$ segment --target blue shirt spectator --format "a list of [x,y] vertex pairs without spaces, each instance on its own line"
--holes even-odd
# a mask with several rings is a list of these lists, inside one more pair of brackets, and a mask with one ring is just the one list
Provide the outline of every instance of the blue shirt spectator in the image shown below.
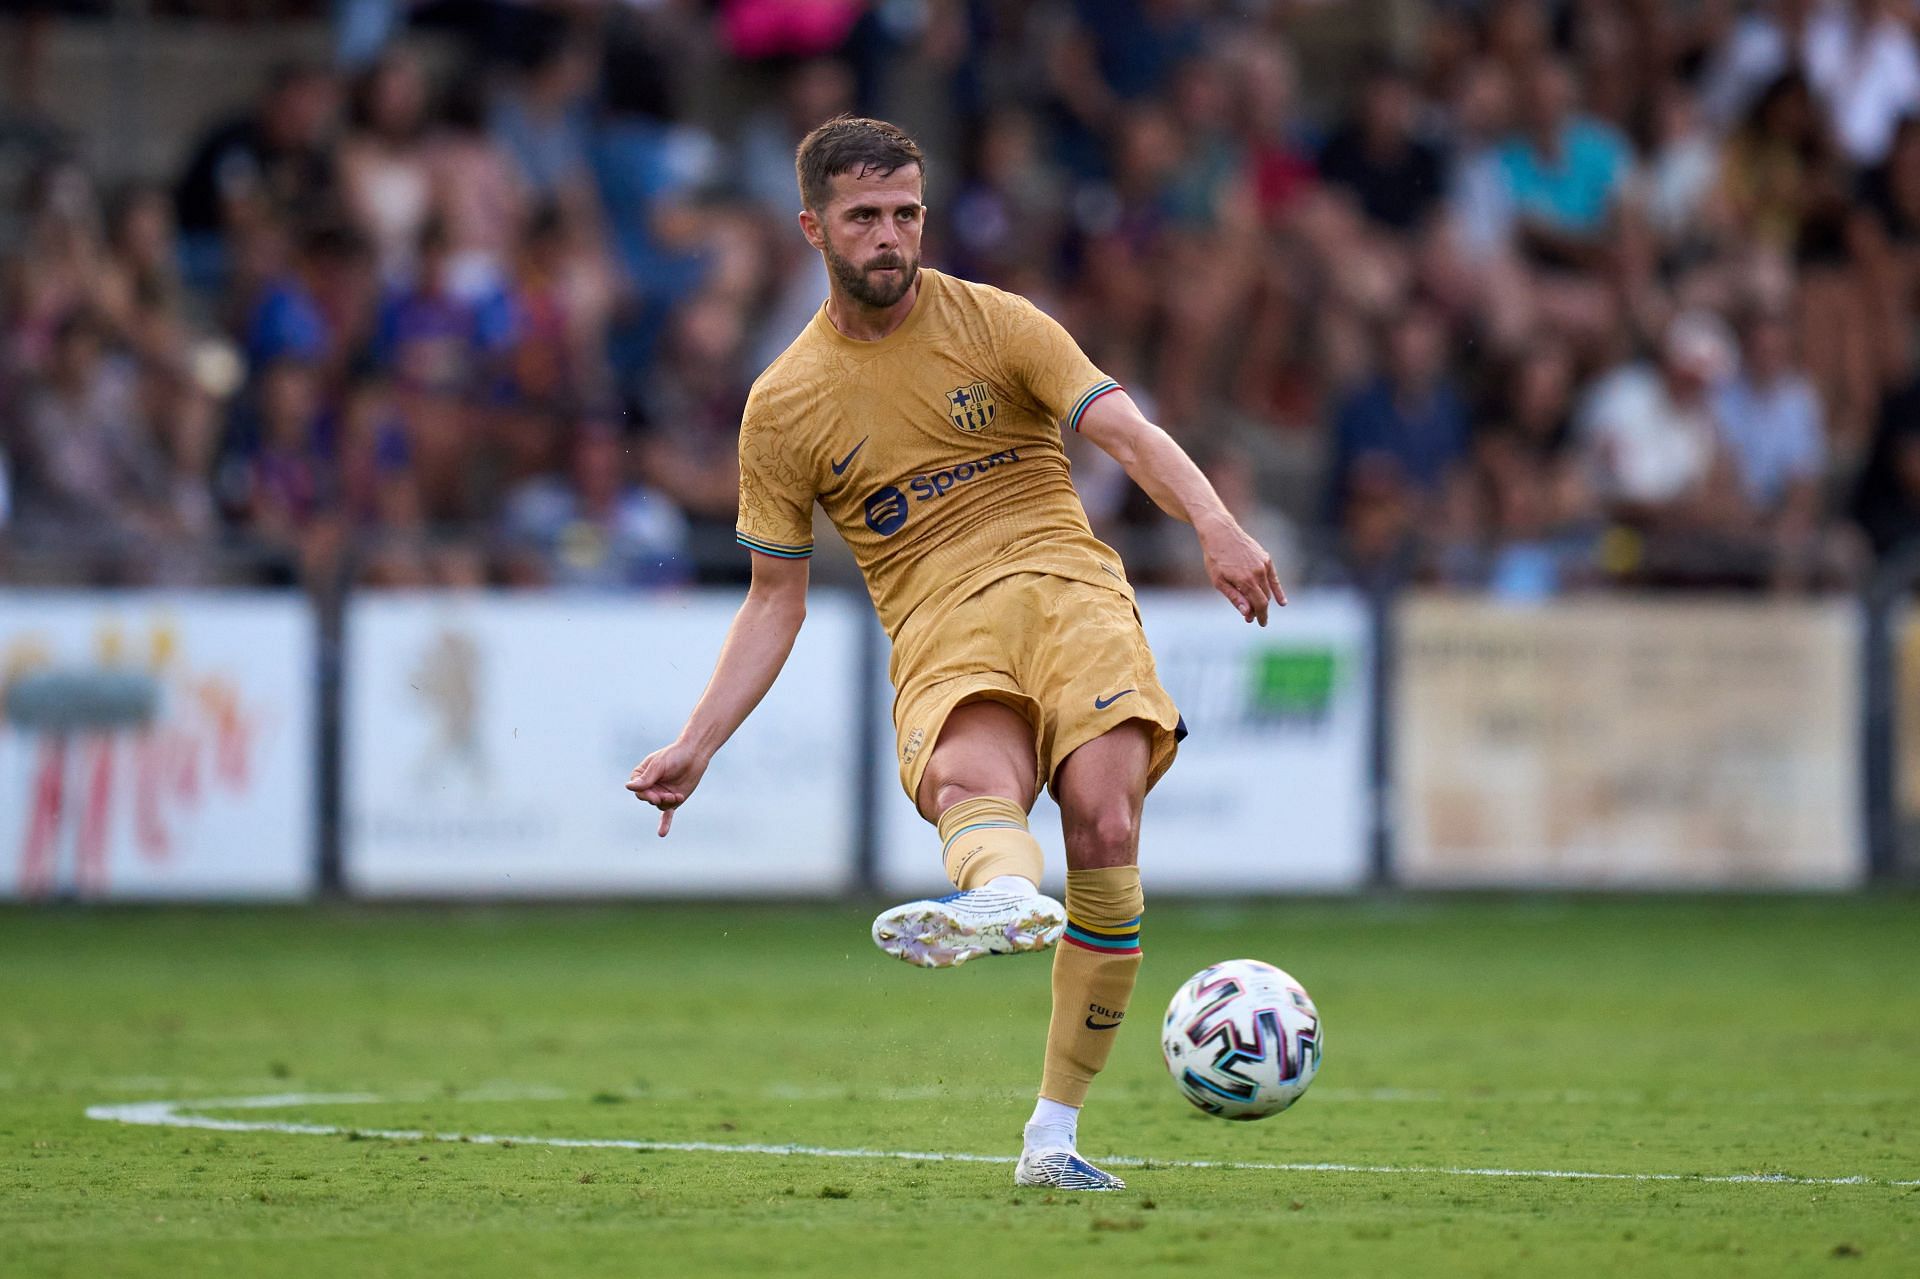
[[1337,521],[1344,513],[1351,474],[1360,463],[1388,462],[1400,485],[1422,499],[1438,499],[1450,474],[1467,455],[1469,418],[1464,401],[1442,374],[1445,359],[1444,330],[1438,317],[1425,307],[1414,305],[1398,316],[1388,340],[1388,370],[1350,394],[1337,411],[1332,512]]
[[1791,332],[1782,320],[1769,316],[1753,324],[1746,342],[1746,367],[1717,390],[1715,407],[1718,426],[1748,499],[1757,508],[1770,511],[1780,507],[1795,487],[1819,482],[1824,473],[1826,461],[1824,414],[1819,395],[1809,379],[1791,366]]
[[1496,154],[1516,213],[1552,231],[1582,239],[1595,239],[1604,231],[1631,173],[1634,153],[1625,138],[1605,123],[1572,112],[1572,84],[1565,69],[1549,63],[1535,72],[1526,89],[1527,132],[1504,141]]

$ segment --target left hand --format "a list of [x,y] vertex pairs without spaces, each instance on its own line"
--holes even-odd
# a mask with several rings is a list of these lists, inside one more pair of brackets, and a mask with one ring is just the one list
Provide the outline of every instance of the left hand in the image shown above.
[[1284,607],[1287,601],[1270,556],[1229,516],[1223,514],[1215,520],[1196,525],[1208,575],[1214,587],[1232,603],[1246,621],[1267,626],[1269,603]]

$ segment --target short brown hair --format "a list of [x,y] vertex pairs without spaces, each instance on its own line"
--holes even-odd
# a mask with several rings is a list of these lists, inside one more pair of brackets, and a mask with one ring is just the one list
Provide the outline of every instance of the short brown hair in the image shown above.
[[915,141],[900,127],[877,119],[840,116],[816,127],[800,142],[796,155],[796,173],[804,205],[818,212],[831,196],[831,178],[848,172],[873,173],[883,177],[909,165],[919,166],[924,176],[924,155]]

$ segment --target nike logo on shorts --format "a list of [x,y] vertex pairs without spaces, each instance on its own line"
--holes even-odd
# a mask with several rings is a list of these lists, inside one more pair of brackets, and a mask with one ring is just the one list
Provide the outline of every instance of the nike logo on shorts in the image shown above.
[[1088,1016],[1085,1020],[1085,1024],[1088,1029],[1099,1031],[1111,1030],[1118,1027],[1122,1022],[1116,1021],[1109,1023],[1096,1023],[1092,1017]]
[[1094,704],[1097,710],[1104,710],[1123,697],[1136,691],[1133,687],[1105,698],[1096,696]]
[[833,473],[837,476],[842,474],[853,461],[855,457],[861,450],[869,437],[864,437],[844,459],[831,463]]

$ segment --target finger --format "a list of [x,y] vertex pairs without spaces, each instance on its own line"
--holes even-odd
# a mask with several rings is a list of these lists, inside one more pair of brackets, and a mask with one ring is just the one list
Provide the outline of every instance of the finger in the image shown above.
[[1265,627],[1268,623],[1269,600],[1265,588],[1265,583],[1256,579],[1248,594],[1253,603],[1255,615],[1260,626]]
[[1244,620],[1252,621],[1252,612],[1245,598],[1231,586],[1222,585],[1219,589],[1242,616]]
[[665,838],[668,834],[676,810],[670,807],[662,810],[661,818],[658,830],[658,837]]
[[1270,584],[1273,596],[1278,605],[1284,607],[1287,603],[1287,597],[1277,578],[1277,573],[1270,558],[1266,567],[1267,578]]

